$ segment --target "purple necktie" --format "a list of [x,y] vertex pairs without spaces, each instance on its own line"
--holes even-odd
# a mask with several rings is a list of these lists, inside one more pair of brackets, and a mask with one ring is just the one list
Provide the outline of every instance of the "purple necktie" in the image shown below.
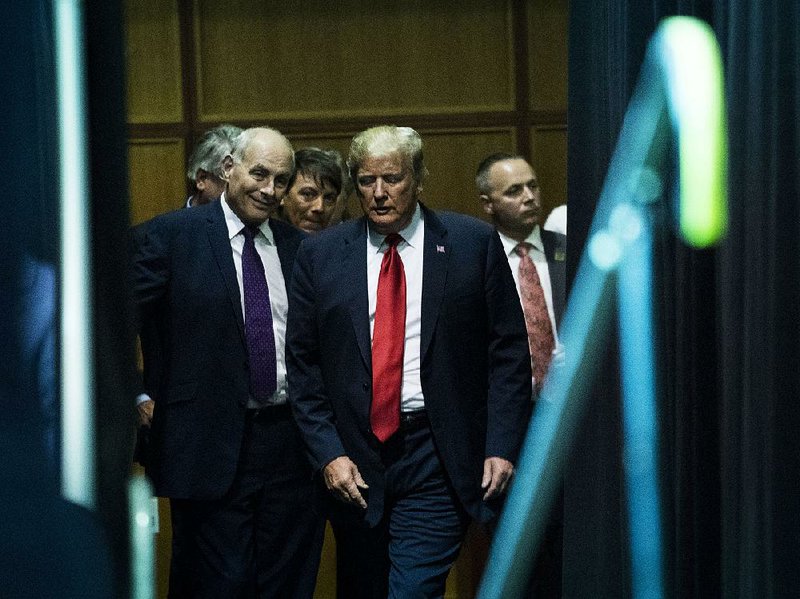
[[242,269],[243,281],[245,333],[249,357],[250,373],[250,391],[253,401],[263,404],[273,395],[277,387],[276,353],[269,290],[262,261],[255,248],[254,238],[259,229],[246,226],[242,231],[244,238],[244,245],[242,253]]

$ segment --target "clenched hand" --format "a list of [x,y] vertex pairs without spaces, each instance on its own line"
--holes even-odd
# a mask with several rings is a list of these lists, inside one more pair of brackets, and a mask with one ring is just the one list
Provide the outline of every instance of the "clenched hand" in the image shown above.
[[481,488],[486,490],[483,499],[485,501],[503,494],[506,490],[514,472],[514,467],[512,463],[504,458],[496,457],[490,457],[485,459]]

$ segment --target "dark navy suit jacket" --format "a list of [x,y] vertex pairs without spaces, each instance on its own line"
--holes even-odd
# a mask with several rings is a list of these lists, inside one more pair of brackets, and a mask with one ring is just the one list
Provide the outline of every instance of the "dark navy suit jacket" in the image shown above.
[[[150,437],[150,457],[147,472],[154,484],[156,494],[173,498],[212,499],[221,497],[229,488],[234,476],[241,447],[249,385],[249,369],[239,288],[223,211],[219,200],[206,205],[160,215],[140,226],[134,234],[134,291],[142,327],[153,326],[158,331],[157,364],[149,364],[145,385],[155,401],[155,410]],[[304,233],[286,224],[270,219],[285,280],[288,288],[296,252]],[[144,359],[148,360],[148,346],[143,345]]]
[[555,319],[559,328],[566,302],[566,235],[542,229],[540,231],[548,266]]
[[[421,331],[421,383],[433,436],[446,471],[462,504],[473,517],[483,520],[493,517],[500,504],[489,505],[482,501],[481,479],[485,457],[498,456],[515,462],[527,427],[531,393],[530,360],[524,320],[513,279],[499,238],[489,225],[473,218],[451,213],[435,213],[423,207],[425,232],[424,238]],[[287,328],[287,361],[290,401],[316,470],[343,454],[355,462],[369,487],[365,522],[375,525],[384,512],[383,466],[380,457],[380,444],[370,431],[369,414],[372,390],[370,329],[368,312],[366,222],[363,218],[345,223],[304,240],[297,255],[289,300],[289,318]]]

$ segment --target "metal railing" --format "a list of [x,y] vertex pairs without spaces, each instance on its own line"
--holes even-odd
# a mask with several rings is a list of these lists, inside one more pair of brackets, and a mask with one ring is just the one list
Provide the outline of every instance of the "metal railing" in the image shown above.
[[581,414],[588,404],[588,392],[612,322],[614,291],[618,302],[625,474],[631,547],[632,592],[635,598],[664,597],[661,544],[661,521],[658,476],[658,438],[652,259],[655,227],[655,203],[664,196],[664,173],[675,173],[672,213],[682,238],[693,247],[707,247],[723,237],[727,223],[726,201],[727,151],[721,58],[714,34],[705,23],[688,17],[670,17],[661,23],[648,46],[640,77],[628,108],[559,333],[566,352],[551,368],[527,434],[514,482],[496,533],[478,595],[479,599],[512,599],[520,596],[531,573],[533,556],[540,542]]

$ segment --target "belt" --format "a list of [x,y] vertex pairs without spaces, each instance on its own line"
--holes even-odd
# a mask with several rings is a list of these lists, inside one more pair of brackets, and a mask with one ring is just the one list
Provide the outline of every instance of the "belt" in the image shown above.
[[245,412],[247,418],[255,419],[270,418],[276,418],[290,415],[291,411],[288,403],[283,403],[281,404],[277,404],[265,406],[258,408],[247,408]]
[[416,410],[403,412],[400,413],[400,429],[405,429],[405,430],[417,427],[427,423],[428,419],[426,410],[424,408]]

